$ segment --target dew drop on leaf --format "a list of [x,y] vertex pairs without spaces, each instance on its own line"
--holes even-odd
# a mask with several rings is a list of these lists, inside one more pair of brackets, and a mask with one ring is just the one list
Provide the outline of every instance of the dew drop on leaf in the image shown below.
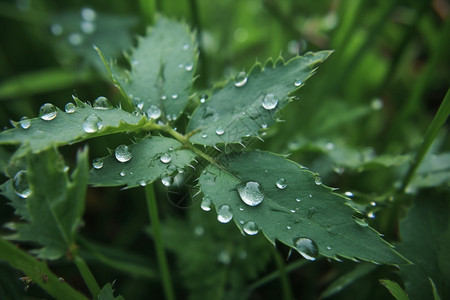
[[237,87],[242,87],[246,84],[248,79],[246,74],[245,72],[241,72],[236,76],[234,85]]
[[224,134],[225,131],[223,127],[219,126],[216,130],[217,131],[215,131],[218,136],[219,134],[219,136]]
[[103,159],[99,158],[95,158],[93,161],[92,166],[93,164],[93,168],[97,169],[101,169],[103,166]]
[[274,95],[269,93],[264,98],[262,102],[262,107],[267,110],[271,110],[275,108],[277,106],[278,102],[278,98]]
[[303,257],[309,260],[315,260],[319,253],[318,248],[316,244],[313,240],[303,237],[298,238],[294,239],[294,246],[299,252]]
[[200,99],[200,103],[205,103],[208,97],[205,93],[204,95],[202,95]]
[[243,227],[244,232],[249,235],[256,235],[259,231],[259,229],[256,223],[252,221],[250,221],[246,223],[245,224]]
[[104,110],[108,109],[112,109],[113,107],[107,98],[103,96],[100,96],[94,101],[93,106],[94,109]]
[[189,72],[193,70],[193,64],[188,64],[185,66],[185,70]]
[[354,196],[352,192],[348,191],[344,193],[345,195],[345,196],[349,197],[353,197]]
[[178,94],[174,94],[170,97],[175,100],[176,99],[178,98]]
[[204,134],[203,133],[201,137],[205,139],[205,137],[206,139],[208,135],[205,133]]
[[184,44],[182,48],[183,50],[187,51],[189,48],[189,44]]
[[124,162],[128,162],[132,157],[132,154],[130,148],[127,146],[122,144],[115,148],[115,156],[118,161],[124,163]]
[[211,210],[211,206],[212,204],[210,199],[205,197],[205,198],[202,199],[201,206],[202,210],[206,211],[210,211]]
[[68,102],[65,106],[65,112],[70,114],[75,112],[76,110],[76,105],[71,102]]
[[276,181],[276,186],[280,189],[285,189],[287,187],[287,183],[285,179],[283,178],[281,178]]
[[163,163],[167,164],[171,162],[171,157],[169,153],[164,153],[162,156],[161,154],[160,161]]
[[369,218],[374,219],[375,217],[375,213],[373,212],[369,212],[367,215]]
[[163,176],[161,179],[162,184],[167,187],[170,187],[171,186],[173,182],[173,178],[172,177],[167,175],[168,176]]
[[26,175],[26,171],[22,170],[18,172],[17,172],[15,176],[14,175],[13,183],[16,194],[22,198],[28,198],[32,193],[32,191],[29,185]]
[[316,185],[321,185],[322,183],[322,181],[320,177],[319,176],[315,176],[314,179]]
[[227,223],[231,221],[233,217],[233,213],[231,208],[229,205],[225,204],[221,206],[220,206],[218,210],[217,220],[222,223]]
[[139,184],[141,186],[146,186],[147,184],[148,183],[144,180],[142,179],[138,181],[137,184]]
[[252,181],[247,181],[249,182],[242,183],[237,186],[237,190],[240,197],[242,201],[246,204],[250,206],[256,206],[260,204],[264,199],[264,194],[263,190],[261,186],[258,182]]
[[122,177],[124,177],[126,174],[127,173],[123,170],[118,174]]
[[83,122],[83,130],[88,133],[92,133],[96,132],[101,129],[102,129],[103,125],[102,119],[96,115],[94,114],[91,115],[86,117]]
[[140,100],[136,102],[136,105],[139,110],[142,110],[144,106],[144,104],[143,100]]
[[301,202],[301,198],[296,198],[297,203],[298,202]]
[[42,120],[49,121],[55,119],[55,118],[57,115],[57,110],[55,106],[53,104],[49,103],[45,103],[40,107],[39,116]]
[[152,104],[148,110],[147,109],[147,114],[150,119],[158,119],[161,115],[161,111],[157,106],[153,105]]
[[31,121],[25,116],[23,116],[20,120],[20,125],[23,129],[27,129],[30,128],[31,124]]
[[303,81],[302,83],[302,80],[298,79],[294,82],[294,86],[298,87],[302,85]]

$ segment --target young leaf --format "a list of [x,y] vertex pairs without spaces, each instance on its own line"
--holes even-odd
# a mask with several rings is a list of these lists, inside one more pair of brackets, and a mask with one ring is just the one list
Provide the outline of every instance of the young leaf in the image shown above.
[[[44,247],[36,251],[39,258],[57,259],[66,253],[74,243],[76,231],[81,222],[81,217],[84,211],[84,200],[87,183],[88,171],[88,163],[87,150],[78,153],[78,165],[72,174],[72,181],[68,178],[63,161],[54,148],[45,152],[28,156],[28,170],[26,170],[26,178],[22,178],[29,186],[29,191],[25,194],[17,186],[17,178],[13,179],[16,188],[16,192],[23,196],[10,198],[14,207],[19,207],[16,213],[20,214],[27,222],[13,224],[12,228],[18,231],[9,239],[37,242]],[[2,186],[2,193],[7,197],[11,195],[12,179]]]
[[281,57],[275,62],[270,60],[263,66],[258,62],[251,70],[248,78],[236,76],[235,81],[229,81],[226,86],[213,94],[210,100],[199,106],[193,114],[188,125],[188,131],[198,130],[199,132],[192,136],[191,141],[195,143],[211,146],[222,143],[240,143],[243,137],[257,136],[260,129],[268,126],[275,122],[277,112],[291,101],[290,93],[298,89],[314,73],[316,65],[322,62],[330,55],[331,51],[321,51],[316,53],[308,53],[304,56],[296,57],[285,64]]
[[341,257],[388,264],[402,264],[408,262],[392,249],[390,245],[381,239],[376,231],[369,227],[366,222],[354,215],[358,212],[345,202],[345,198],[332,192],[332,189],[321,185],[319,177],[295,163],[284,158],[267,152],[255,151],[228,156],[222,161],[225,169],[212,165],[208,166],[200,178],[200,186],[205,196],[213,202],[218,212],[218,219],[222,222],[230,221],[231,215],[239,228],[248,234],[249,224],[254,228],[253,233],[259,229],[273,244],[278,240],[289,246],[298,250],[305,258],[314,259],[319,253],[326,257],[335,258]]
[[77,105],[72,113],[64,112],[54,106],[56,115],[52,120],[44,120],[40,118],[29,119],[29,124],[24,125],[24,120],[16,124],[16,128],[11,129],[0,133],[0,144],[20,144],[26,146],[17,152],[15,156],[20,156],[26,154],[28,147],[34,152],[39,152],[54,147],[73,143],[99,136],[131,130],[135,130],[140,128],[148,121],[144,117],[134,115],[117,108],[103,109],[96,108],[82,102],[75,98]]
[[450,224],[449,220],[450,206],[448,199],[448,193],[433,195],[427,194],[419,194],[414,205],[408,212],[407,217],[400,223],[400,232],[402,241],[397,247],[400,253],[415,264],[400,267],[400,274],[405,283],[406,290],[411,299],[433,299],[432,290],[428,278],[432,278],[440,294],[443,299],[448,299],[450,295],[450,285],[448,279],[450,276],[450,262],[448,258],[448,253],[450,253]]
[[183,24],[160,17],[154,27],[150,29],[147,37],[140,38],[138,47],[134,50],[130,57],[131,72],[121,72],[115,70],[113,75],[131,100],[139,109],[145,112],[153,106],[159,107],[168,120],[175,120],[183,111],[188,101],[189,91],[193,81],[194,68],[197,56],[194,35],[190,33],[188,26]]
[[98,186],[110,186],[127,185],[127,187],[134,187],[148,184],[163,176],[169,176],[173,173],[189,164],[197,156],[191,151],[186,149],[182,149],[182,144],[175,140],[170,138],[160,137],[151,137],[142,140],[135,144],[128,147],[132,157],[128,162],[121,162],[113,155],[102,158],[103,166],[98,169],[91,169],[89,183]]
[[396,300],[409,300],[409,298],[407,294],[396,282],[390,280],[384,279],[386,280],[380,280],[381,284],[387,288],[392,295]]
[[99,295],[98,296],[98,300],[125,300],[124,297],[120,296],[115,297],[114,295],[114,291],[111,284],[109,283],[102,288],[102,289]]

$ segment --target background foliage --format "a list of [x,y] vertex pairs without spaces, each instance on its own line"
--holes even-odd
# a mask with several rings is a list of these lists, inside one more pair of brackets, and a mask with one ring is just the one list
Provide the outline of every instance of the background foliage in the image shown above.
[[[171,1],[155,1],[160,14],[174,19],[185,20],[197,33],[199,54],[194,86],[208,96],[212,85],[243,70],[248,71],[255,62],[282,55],[286,60],[309,51],[333,49],[334,53],[296,95],[300,99],[281,112],[282,120],[263,134],[264,142],[256,141],[246,146],[282,154],[318,173],[326,185],[339,188],[338,192],[352,195],[352,205],[364,213],[368,222],[414,264],[399,268],[347,261],[339,262],[321,258],[314,262],[306,262],[297,254],[288,255],[289,248],[279,242],[275,251],[261,235],[243,238],[234,225],[217,223],[214,213],[199,210],[201,197],[191,196],[189,188],[173,186],[168,190],[162,185],[155,186],[175,289],[179,299],[228,298],[273,299],[283,291],[285,298],[312,299],[322,296],[332,299],[365,298],[385,298],[395,288],[405,289],[411,299],[432,298],[434,283],[443,300],[450,295],[448,266],[449,226],[450,144],[445,127],[440,132],[404,194],[400,189],[408,169],[449,86],[449,4],[445,1],[329,1],[261,0],[239,1]],[[119,65],[128,65],[121,52],[137,44],[135,36],[145,34],[147,26],[153,22],[152,1],[81,1],[17,0],[0,3],[0,86],[0,127],[10,127],[9,119],[17,121],[23,116],[34,117],[42,103],[50,102],[61,108],[74,96],[93,102],[98,96],[105,96],[117,105],[121,95],[112,85],[92,44],[97,45],[107,58],[117,58]],[[82,225],[78,238],[79,250],[102,285],[115,281],[115,285],[105,287],[101,295],[109,294],[112,288],[127,299],[162,298],[163,293],[142,189],[88,188]],[[88,143],[90,159],[108,156],[107,148],[130,143],[126,135],[118,134],[60,149],[71,170],[83,169],[78,150]],[[33,286],[25,293],[24,284],[16,279],[24,275],[5,261],[0,260],[0,298],[16,299],[48,297],[39,287]],[[87,295],[88,290],[76,269],[64,258],[49,262],[50,270]],[[0,225],[17,220],[13,207],[4,198],[0,202]],[[0,164],[3,183],[12,170],[4,170],[13,148],[9,146],[0,148]],[[96,11],[95,22],[81,12],[86,6]],[[76,179],[60,178],[69,191]],[[176,125],[185,129],[188,120],[182,118]],[[140,119],[130,115],[129,128]],[[1,228],[1,235],[9,233],[8,228]],[[33,247],[24,243],[24,250]]]

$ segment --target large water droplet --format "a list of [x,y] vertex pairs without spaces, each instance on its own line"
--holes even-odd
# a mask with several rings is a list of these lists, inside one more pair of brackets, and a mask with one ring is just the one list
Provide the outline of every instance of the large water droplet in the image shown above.
[[263,100],[262,103],[263,108],[267,110],[271,110],[275,108],[277,106],[278,102],[278,98],[274,95],[269,93],[269,94],[266,95]]
[[71,102],[68,102],[65,106],[65,112],[70,114],[75,112],[76,110],[76,105]]
[[93,105],[94,109],[106,110],[107,109],[112,109],[113,107],[107,98],[103,96],[99,96],[94,102]]
[[90,115],[85,118],[82,127],[83,125],[83,130],[88,133],[92,133],[97,132],[97,131],[102,129],[103,125],[102,119],[96,115],[94,114]]
[[29,185],[26,175],[26,171],[22,170],[21,170],[14,176],[13,183],[16,194],[22,198],[28,198],[32,193],[32,191]]
[[219,135],[219,136],[224,134],[225,130],[223,127],[219,126],[216,130],[216,134]]
[[287,183],[285,179],[283,178],[281,178],[276,181],[276,186],[280,189],[285,189],[287,187]]
[[205,197],[205,198],[202,199],[201,206],[202,210],[206,211],[210,211],[211,209],[212,203],[210,199]]
[[95,169],[101,169],[103,166],[103,159],[99,158],[96,158],[94,159],[92,164]]
[[315,242],[308,238],[302,237],[294,239],[294,245],[295,247],[303,257],[309,260],[315,260],[319,253],[318,248]]
[[158,119],[161,115],[161,111],[157,106],[153,105],[152,104],[148,110],[147,109],[147,114],[150,119]]
[[172,177],[167,175],[168,176],[163,176],[161,179],[162,184],[167,187],[171,186],[173,182],[173,178]]
[[264,194],[263,190],[261,186],[258,182],[252,181],[247,181],[249,182],[242,183],[237,186],[237,190],[240,197],[244,203],[250,206],[255,206],[260,204],[264,199]]
[[248,79],[246,74],[245,72],[241,72],[236,76],[234,85],[237,87],[242,87],[246,84]]
[[31,124],[31,121],[25,116],[23,116],[20,120],[20,125],[23,129],[27,129],[30,128]]
[[245,224],[243,227],[244,232],[249,235],[256,235],[258,233],[259,229],[256,223],[252,221],[250,221],[246,223]]
[[233,213],[231,208],[229,205],[225,204],[221,206],[220,206],[218,210],[218,212],[217,219],[222,223],[227,223],[231,221],[233,217]]
[[170,163],[171,159],[171,157],[169,153],[164,153],[162,156],[161,154],[160,161],[166,164]]
[[49,103],[45,103],[40,107],[39,116],[42,120],[49,121],[54,119],[57,115],[57,110],[55,106],[53,104]]
[[130,149],[128,146],[121,144],[123,145],[119,145],[115,150],[115,156],[118,161],[124,163],[124,162],[128,162],[132,157],[132,154]]

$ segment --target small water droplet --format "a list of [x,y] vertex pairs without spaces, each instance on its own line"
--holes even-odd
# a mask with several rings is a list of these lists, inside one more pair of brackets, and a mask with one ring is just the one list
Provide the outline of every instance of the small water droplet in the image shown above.
[[244,208],[243,207],[239,207],[239,211],[244,211]]
[[184,44],[182,48],[182,49],[186,51],[187,50],[189,49],[189,44]]
[[301,198],[296,198],[297,203],[298,202],[301,202]]
[[202,95],[200,99],[200,103],[205,103],[208,97],[205,93],[204,95]]
[[22,171],[17,172],[13,180],[13,184],[16,194],[22,198],[28,198],[32,193],[32,191],[30,187],[26,176],[26,171],[24,170],[20,170]]
[[188,64],[185,66],[185,70],[189,72],[193,70],[193,64]]
[[344,193],[345,195],[345,196],[349,197],[353,197],[354,196],[352,192],[348,191]]
[[96,115],[94,114],[90,115],[85,118],[82,127],[83,125],[83,130],[88,133],[92,133],[97,132],[97,131],[102,129],[103,125],[102,119]]
[[269,93],[269,94],[266,95],[263,100],[262,103],[263,108],[267,110],[271,110],[275,108],[277,106],[278,102],[278,98],[274,95]]
[[127,146],[122,144],[122,145],[117,146],[115,150],[115,156],[118,161],[124,163],[124,162],[128,162],[132,157],[132,154],[130,148]]
[[203,133],[201,137],[205,139],[206,138],[209,136],[205,133],[204,134]]
[[139,184],[141,186],[146,186],[147,184],[147,182],[145,180],[141,179],[142,180],[138,180],[137,184]]
[[280,189],[285,189],[287,187],[287,183],[285,179],[283,178],[281,178],[276,181],[276,186]]
[[267,129],[268,125],[269,124],[264,123],[262,124],[261,125],[262,130],[263,129]]
[[81,34],[77,33],[73,33],[68,36],[68,40],[69,44],[73,45],[74,46],[78,46],[82,44],[83,42],[83,36]]
[[320,177],[319,176],[315,176],[314,179],[316,185],[321,185],[322,183],[322,181]]
[[375,213],[373,212],[369,212],[367,215],[369,218],[374,219],[375,217]]
[[286,228],[289,230],[293,229],[292,228],[292,227],[288,225]]
[[139,110],[142,110],[144,106],[144,101],[140,99],[136,101],[136,105]]
[[302,237],[294,239],[294,245],[295,247],[303,257],[309,260],[314,261],[318,255],[319,252],[316,243],[312,240],[308,238],[304,237]]
[[95,169],[101,169],[103,166],[103,159],[99,158],[96,158],[94,159],[92,164]]
[[252,221],[250,221],[246,223],[245,224],[243,227],[244,232],[249,235],[256,235],[259,231],[259,229],[256,223]]
[[328,251],[329,250],[333,249],[329,246],[326,247]]
[[176,94],[174,94],[170,97],[175,100],[176,99],[178,98],[178,95]]
[[20,125],[23,129],[27,129],[30,128],[31,124],[31,121],[25,116],[23,116],[20,120]]
[[250,206],[256,206],[260,204],[264,199],[264,194],[263,190],[261,186],[258,182],[252,181],[247,181],[249,182],[242,183],[237,186],[237,190],[240,197],[242,201],[246,204]]
[[169,153],[164,153],[162,156],[161,154],[160,161],[166,164],[170,163],[171,161],[171,157]]
[[147,109],[147,114],[150,119],[158,119],[161,115],[161,111],[157,106],[153,105],[152,104],[148,110]]
[[223,127],[219,126],[216,130],[216,134],[220,136],[221,135],[223,135],[225,131]]
[[76,110],[76,105],[71,102],[68,102],[65,106],[65,112],[70,114],[75,112]]
[[50,28],[50,31],[53,35],[58,36],[62,35],[63,31],[64,31],[63,27],[59,24],[55,23],[56,24],[52,24]]
[[378,204],[377,203],[373,201],[369,203],[371,204],[370,205],[374,207]]
[[237,87],[242,87],[246,84],[248,80],[247,76],[245,72],[241,72],[236,76],[234,85]]
[[309,197],[312,198],[313,197],[312,194],[309,194]]
[[162,99],[163,101],[167,99],[167,95],[162,95],[161,97],[161,101]]
[[223,223],[227,223],[231,221],[233,217],[233,213],[231,207],[228,205],[226,204],[219,206],[217,218],[219,222]]
[[123,170],[118,174],[122,177],[124,177],[126,174],[127,173]]
[[171,186],[173,182],[173,178],[170,176],[163,176],[161,179],[162,184],[167,187],[170,187]]
[[45,103],[40,107],[39,116],[42,120],[49,121],[55,119],[55,118],[57,115],[57,110],[55,106],[53,104],[49,103]]
[[291,213],[295,213],[296,211],[293,209],[290,210]]
[[112,109],[113,107],[107,98],[103,96],[100,96],[94,101],[93,106],[94,109],[104,110],[108,109]]
[[96,29],[96,25],[92,22],[88,21],[82,21],[80,24],[80,28],[82,32],[86,34],[90,34],[94,33]]
[[83,20],[92,22],[93,21],[95,20],[97,16],[96,11],[91,8],[87,7],[85,7],[81,9],[81,16],[83,19]]
[[202,210],[206,211],[210,211],[211,209],[212,203],[210,199],[205,197],[205,198],[202,199],[201,206]]
[[294,86],[298,87],[302,85],[303,81],[302,83],[302,80],[298,79],[294,82]]

